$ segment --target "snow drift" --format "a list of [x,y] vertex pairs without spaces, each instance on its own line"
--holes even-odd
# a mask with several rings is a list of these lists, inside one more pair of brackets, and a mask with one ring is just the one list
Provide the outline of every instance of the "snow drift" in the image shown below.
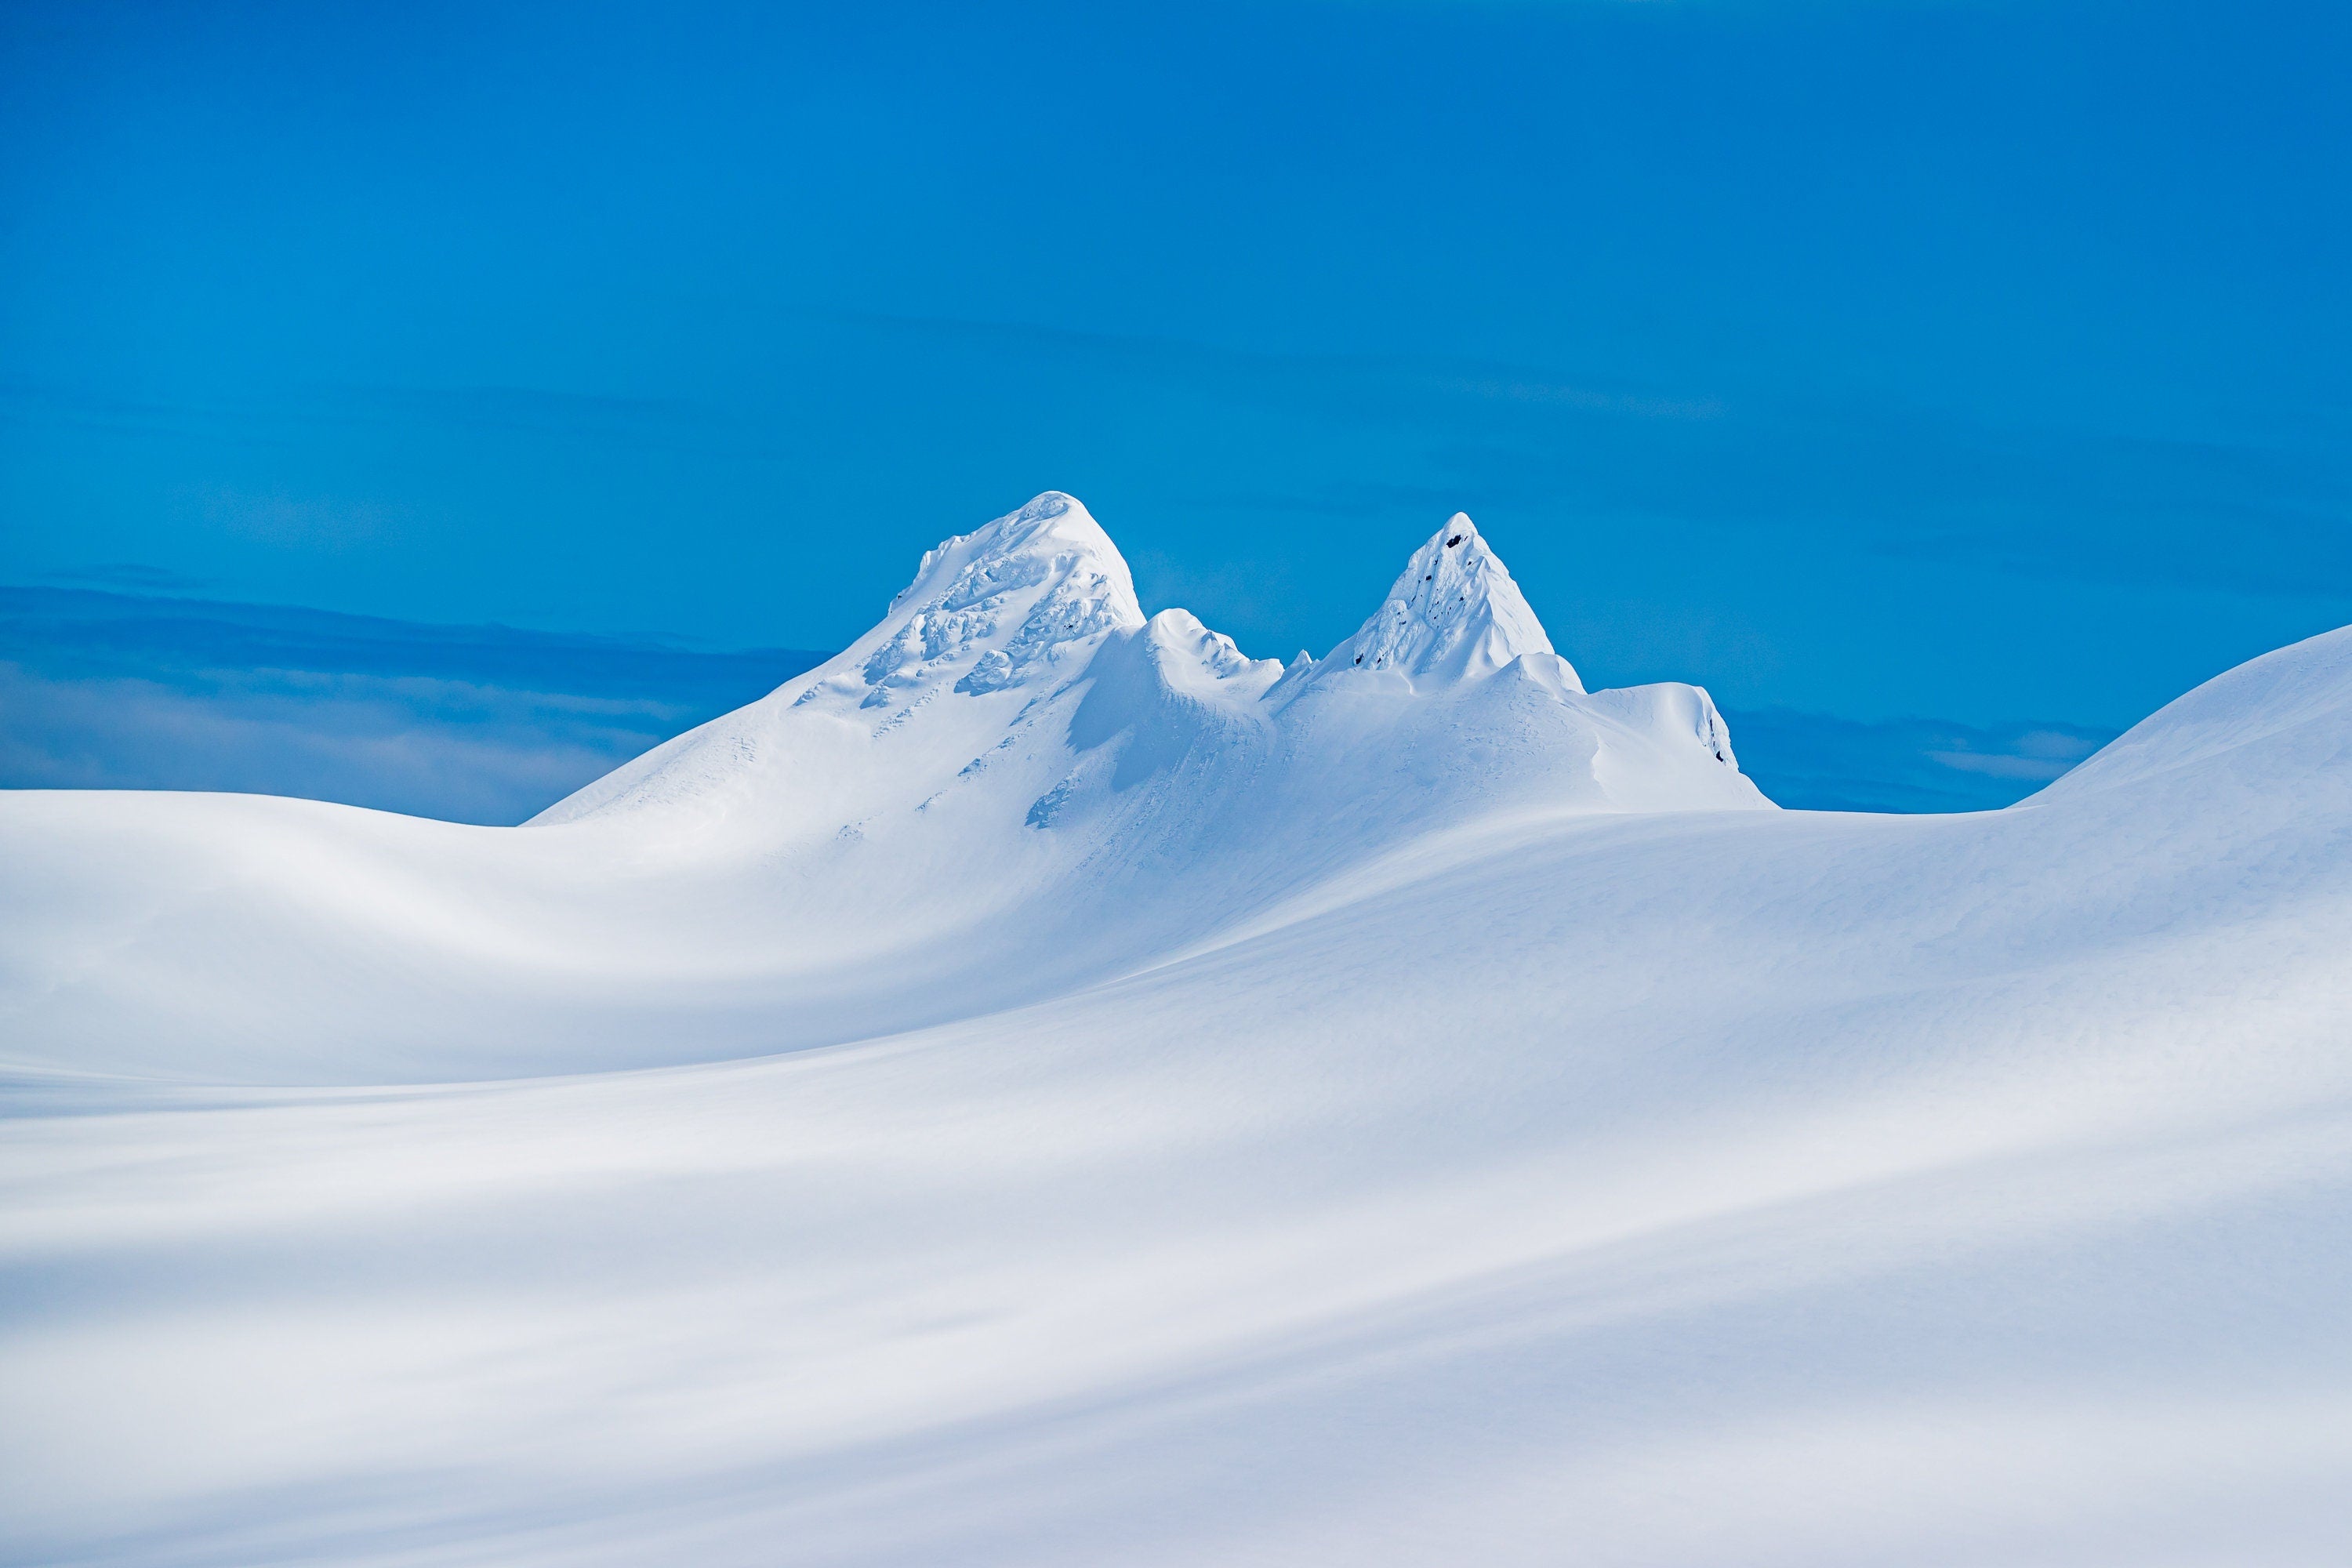
[[1773,812],[1739,773],[1719,715],[1695,687],[1588,693],[1466,518],[1433,535],[1357,635],[1320,661],[1255,661],[1179,610],[1144,617],[1115,548],[1074,500],[1052,494],[933,552],[875,630],[826,666],[636,762],[520,829],[476,829],[257,797],[25,794],[0,798],[0,1031],[16,1114],[0,1154],[0,1483],[14,1562],[1943,1564],[2328,1563],[2352,1527],[2352,631],[2283,649],[2190,693],[2036,798],[2001,813],[1916,818]]

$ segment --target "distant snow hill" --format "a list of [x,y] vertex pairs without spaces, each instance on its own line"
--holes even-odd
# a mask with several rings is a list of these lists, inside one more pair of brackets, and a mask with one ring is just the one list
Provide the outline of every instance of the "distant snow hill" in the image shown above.
[[1143,617],[1117,549],[1076,500],[1054,493],[938,549],[866,638],[767,697],[660,747],[519,828],[478,828],[265,796],[35,791],[0,795],[0,1562],[125,1563],[2321,1564],[2352,1541],[2352,630],[2270,654],[2180,699],[2042,794],[2003,812],[1935,817],[1778,812],[1745,779],[1707,695],[1679,684],[1588,694],[1466,517],[1432,536],[1359,633],[1321,660],[1255,661],[1181,610]]

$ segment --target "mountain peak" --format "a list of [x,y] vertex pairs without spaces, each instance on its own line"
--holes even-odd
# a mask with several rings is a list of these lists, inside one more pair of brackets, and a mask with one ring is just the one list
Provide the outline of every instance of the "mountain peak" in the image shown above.
[[[1412,679],[1464,680],[1496,672],[1523,655],[1556,656],[1549,637],[1507,569],[1465,513],[1457,512],[1414,553],[1378,612],[1315,668],[1343,676],[1351,671],[1393,671]],[[1575,676],[1563,660],[1559,666],[1571,684]]]
[[863,644],[864,706],[884,706],[953,670],[955,690],[976,695],[1018,683],[1032,666],[1056,663],[1061,649],[1107,632],[1132,630],[1145,624],[1127,563],[1108,535],[1080,502],[1064,492],[1047,491],[969,534],[953,536],[925,554],[911,584],[893,600],[887,618]]
[[1076,497],[1050,489],[1037,495],[1015,510],[995,519],[967,534],[953,535],[923,554],[912,582],[890,601],[893,613],[911,597],[919,597],[944,568],[961,573],[973,582],[1007,577],[1007,563],[1024,563],[1010,568],[1009,576],[1021,575],[1063,553],[1090,561],[1116,595],[1121,593],[1132,614],[1132,626],[1143,620],[1125,560],[1106,531]]

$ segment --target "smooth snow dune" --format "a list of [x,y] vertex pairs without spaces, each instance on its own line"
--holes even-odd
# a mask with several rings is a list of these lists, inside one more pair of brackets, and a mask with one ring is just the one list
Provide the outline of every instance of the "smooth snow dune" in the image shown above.
[[7,1001],[24,1091],[0,1152],[0,1502],[11,1562],[125,1563],[1927,1565],[2337,1563],[2352,1520],[2352,631],[2283,649],[2183,698],[2060,786],[2002,813],[1892,818],[1759,810],[1700,692],[1583,693],[1489,555],[1458,566],[1450,522],[1341,656],[1277,673],[1173,613],[1147,621],[1063,498],[1045,499],[940,552],[873,638],[769,700],[669,746],[534,828],[486,831],[243,798],[24,795],[9,802]]

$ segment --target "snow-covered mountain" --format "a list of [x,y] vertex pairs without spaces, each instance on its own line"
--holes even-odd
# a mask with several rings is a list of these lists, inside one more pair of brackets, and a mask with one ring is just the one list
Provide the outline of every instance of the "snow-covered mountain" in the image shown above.
[[1003,1006],[1131,970],[1430,831],[1511,815],[1768,807],[1739,771],[1706,694],[1679,684],[1587,695],[1468,518],[1456,516],[1417,554],[1361,631],[1321,663],[1253,660],[1181,609],[1143,616],[1122,557],[1078,502],[1053,493],[932,551],[877,626],[840,655],[755,703],[679,737],[547,811],[524,831],[456,826],[310,803],[210,795],[26,795],[13,802],[22,921],[8,992],[12,1067],[254,1082],[408,1082],[707,1060],[842,1041]]
[[1051,494],[934,552],[876,629],[826,666],[636,762],[519,829],[477,829],[259,797],[24,793],[0,802],[0,1056],[14,1077],[0,1196],[0,1558],[28,1563],[2049,1564],[2332,1563],[2352,1519],[2352,629],[2273,653],[2181,699],[2038,797],[1998,814],[1897,818],[1772,811],[1740,774],[1713,704],[1689,686],[1587,694],[1468,519],[1433,535],[1357,635],[1320,661],[1255,661],[1179,610],[1144,617],[1117,551],[1076,502]]

